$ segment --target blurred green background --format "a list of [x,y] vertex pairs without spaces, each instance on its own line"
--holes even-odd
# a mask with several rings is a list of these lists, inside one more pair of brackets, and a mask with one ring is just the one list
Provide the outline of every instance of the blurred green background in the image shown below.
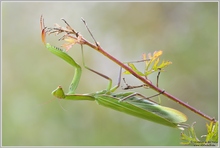
[[[81,33],[88,40],[92,40],[80,19],[82,17],[86,20],[96,39],[106,51],[121,61],[131,61],[141,59],[141,54],[162,50],[163,54],[160,60],[169,60],[173,62],[161,75],[159,84],[161,88],[212,117],[218,118],[218,2],[212,2],[129,2],[6,2],[2,2],[2,141],[3,146],[98,146],[123,146],[128,145],[147,146],[180,145],[180,131],[175,129],[154,123],[100,106],[91,101],[76,101],[54,100],[46,104],[43,104],[53,98],[50,92],[60,85],[67,91],[73,75],[73,68],[49,52],[42,43],[39,19],[43,14],[46,26],[52,26],[56,23],[66,26],[59,18],[65,18],[71,26]],[[111,77],[116,85],[119,70],[118,66],[96,51],[85,47],[85,55],[87,66]],[[107,81],[84,69],[77,93],[83,93],[94,92],[106,88]],[[191,124],[196,121],[195,127],[198,137],[206,133],[205,125],[208,121],[165,97],[161,97],[163,105],[175,108],[185,113],[188,117],[187,123]],[[68,52],[82,66],[80,46],[76,45]],[[57,41],[57,37],[51,35],[46,40],[52,44],[60,47],[61,43]],[[126,77],[127,83],[134,85],[142,83],[130,75]],[[156,93],[150,90],[142,88],[135,90],[147,96]],[[154,83],[156,74],[151,77]],[[122,91],[121,87],[117,92]]]

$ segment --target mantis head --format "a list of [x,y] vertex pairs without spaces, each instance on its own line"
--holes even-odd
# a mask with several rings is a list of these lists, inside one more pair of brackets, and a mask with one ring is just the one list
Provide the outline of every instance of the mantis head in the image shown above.
[[58,86],[52,93],[52,95],[56,97],[56,98],[63,99],[65,98],[65,95],[63,90],[61,86]]

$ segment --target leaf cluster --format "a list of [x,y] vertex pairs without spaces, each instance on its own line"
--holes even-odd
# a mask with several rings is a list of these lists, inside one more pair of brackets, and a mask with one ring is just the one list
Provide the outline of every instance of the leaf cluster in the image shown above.
[[[142,56],[143,60],[140,61],[145,61],[145,67],[144,72],[139,71],[135,66],[133,63],[128,63],[128,66],[134,71],[141,76],[145,76],[147,79],[147,76],[155,72],[159,71],[163,71],[164,68],[173,63],[169,61],[162,61],[161,65],[160,63],[159,65],[160,59],[159,57],[162,55],[163,52],[161,50],[159,51],[155,51],[152,56],[151,53],[148,53],[148,55],[144,54]],[[128,71],[125,71],[124,74],[132,74]]]
[[187,133],[183,133],[182,131],[181,136],[181,140],[185,141],[180,143],[183,145],[187,145],[200,146],[216,146],[218,142],[218,122],[210,122],[210,124],[206,124],[207,130],[207,135],[202,135],[201,138],[206,138],[201,140],[198,137],[197,139],[196,133],[194,127],[195,122],[187,129]]

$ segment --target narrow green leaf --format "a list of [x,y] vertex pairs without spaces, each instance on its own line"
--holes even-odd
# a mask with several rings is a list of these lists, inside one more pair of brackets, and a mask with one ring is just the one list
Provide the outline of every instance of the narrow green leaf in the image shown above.
[[[135,72],[139,75],[142,76],[146,76],[136,68],[134,64],[130,63],[128,63],[128,66]],[[127,74],[127,72],[125,70],[126,73],[124,74]],[[129,71],[128,75],[130,73]]]

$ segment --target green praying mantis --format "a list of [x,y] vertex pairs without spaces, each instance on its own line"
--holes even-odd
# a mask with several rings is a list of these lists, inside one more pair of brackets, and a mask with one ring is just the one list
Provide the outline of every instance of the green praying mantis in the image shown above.
[[151,121],[157,123],[171,127],[182,129],[186,126],[182,123],[187,121],[186,115],[179,111],[168,107],[162,106],[149,99],[156,96],[160,94],[157,94],[150,97],[146,97],[138,93],[134,92],[129,92],[113,93],[120,85],[121,73],[121,67],[120,69],[119,80],[118,85],[112,87],[112,79],[92,69],[88,68],[85,64],[83,56],[83,48],[81,48],[82,54],[83,66],[90,71],[91,71],[108,80],[109,81],[107,89],[102,90],[94,93],[84,94],[78,94],[75,92],[80,81],[82,70],[80,66],[64,51],[61,49],[46,43],[46,37],[47,31],[45,26],[44,28],[42,17],[41,18],[41,26],[42,34],[41,32],[42,41],[47,49],[52,53],[59,57],[68,63],[75,68],[75,71],[72,82],[71,82],[68,93],[64,93],[62,87],[60,86],[51,93],[57,98],[68,100],[85,100],[96,101],[100,105],[111,108],[118,111],[122,112]]

